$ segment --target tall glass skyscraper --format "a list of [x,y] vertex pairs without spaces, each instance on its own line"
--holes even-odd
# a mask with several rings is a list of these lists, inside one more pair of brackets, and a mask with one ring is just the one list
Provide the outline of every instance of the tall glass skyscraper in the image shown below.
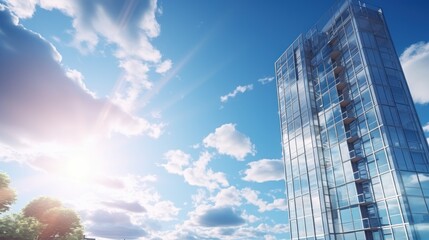
[[344,0],[339,2],[312,28],[293,42],[275,63],[284,162],[285,168],[290,233],[291,239],[429,239],[429,150],[410,93],[384,18],[381,9],[350,0]]

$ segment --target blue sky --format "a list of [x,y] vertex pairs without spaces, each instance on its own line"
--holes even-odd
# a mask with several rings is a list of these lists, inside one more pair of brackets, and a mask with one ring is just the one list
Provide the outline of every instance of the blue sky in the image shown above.
[[[11,211],[18,211],[31,199],[43,195],[57,197],[80,213],[87,235],[102,239],[287,239],[287,222],[276,93],[274,77],[274,62],[298,35],[306,32],[335,1],[255,1],[235,0],[133,1],[3,0],[0,10],[0,170],[10,175],[12,183],[18,194],[18,200]],[[404,69],[424,129],[429,136],[428,90],[429,58],[428,4],[424,1],[367,1],[383,8],[394,43]]]

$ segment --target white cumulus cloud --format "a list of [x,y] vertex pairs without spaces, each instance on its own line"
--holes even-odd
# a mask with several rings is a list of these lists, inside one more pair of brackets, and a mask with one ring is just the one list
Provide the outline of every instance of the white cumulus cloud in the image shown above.
[[190,185],[204,187],[210,190],[213,190],[229,186],[228,180],[223,172],[216,172],[209,168],[208,165],[211,160],[212,156],[207,152],[202,152],[198,160],[191,162],[191,157],[187,154],[180,150],[171,150],[163,154],[168,163],[160,164],[170,173],[171,173],[183,176],[185,181]]
[[164,154],[164,158],[167,159],[167,163],[160,165],[162,166],[170,173],[182,175],[180,174],[183,174],[184,168],[188,166],[191,159],[191,156],[180,150],[170,150]]
[[225,188],[220,190],[214,198],[215,206],[240,206],[242,203],[242,198],[240,190],[238,189],[234,186],[230,186],[229,188]]
[[244,93],[253,89],[253,84],[248,84],[250,85],[240,86],[242,85],[237,86],[235,90],[225,95],[220,97],[220,99],[222,103],[225,103],[231,98],[237,97],[235,96],[240,93]]
[[203,141],[205,147],[212,147],[216,149],[220,154],[225,154],[233,157],[238,160],[243,160],[249,154],[254,155],[256,151],[255,152],[255,147],[252,143],[249,137],[240,132],[235,129],[235,124],[229,123],[216,128],[214,133],[210,133]]
[[400,59],[403,70],[405,75],[413,98],[416,103],[424,104],[429,102],[429,94],[427,94],[427,89],[429,89],[429,82],[428,78],[429,74],[429,42],[420,42],[411,45],[401,54]]
[[257,182],[261,183],[263,182],[284,180],[284,168],[282,160],[274,159],[263,159],[261,160],[252,162],[247,164],[249,168],[244,171],[245,177],[244,175],[243,180]]
[[156,72],[160,73],[164,73],[168,71],[172,66],[172,61],[168,59],[169,60],[166,60],[159,64],[156,69]]
[[221,187],[225,187],[229,186],[226,176],[223,172],[214,172],[212,169],[208,168],[208,164],[211,160],[212,156],[207,152],[203,152],[198,160],[192,164],[192,167],[185,169],[183,173],[186,183],[187,181],[190,185],[206,187],[210,190],[217,189]]

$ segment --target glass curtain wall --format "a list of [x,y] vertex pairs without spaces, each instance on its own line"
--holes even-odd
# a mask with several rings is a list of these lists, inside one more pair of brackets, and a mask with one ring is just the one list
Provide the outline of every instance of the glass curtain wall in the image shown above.
[[339,1],[305,36],[301,36],[286,50],[275,64],[285,170],[291,239],[422,239],[429,234],[429,218],[428,211],[429,201],[428,148],[401,68],[382,14],[381,10],[352,1]]

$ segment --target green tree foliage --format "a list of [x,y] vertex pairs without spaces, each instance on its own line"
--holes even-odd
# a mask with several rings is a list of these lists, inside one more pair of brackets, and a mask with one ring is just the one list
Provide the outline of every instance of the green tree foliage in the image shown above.
[[[41,197],[32,201],[23,209],[21,213],[8,215],[0,218],[0,240],[79,240],[83,239],[83,228],[76,212],[70,209],[63,207],[61,201],[47,197]],[[0,213],[8,210],[10,206],[16,199],[16,194],[9,186],[10,181],[6,174],[0,173]]]
[[9,187],[10,182],[9,177],[5,174],[0,172],[0,213],[9,210],[10,206],[15,202],[16,198],[16,194],[14,190],[10,188]]
[[72,231],[68,233],[63,236],[60,237],[56,240],[82,240],[84,235],[83,236],[84,231],[82,226],[80,225],[70,230]]
[[26,217],[22,214],[14,214],[8,215],[0,218],[0,240],[37,240],[39,235],[43,228],[42,224],[34,218],[30,217]]
[[71,233],[72,233],[75,228],[81,227],[79,218],[73,210],[61,207],[55,207],[46,211],[43,215],[41,221],[46,226],[40,235],[41,239],[48,239],[57,236],[62,237],[66,236]]
[[43,224],[44,226],[39,236],[39,240],[51,239],[70,240],[79,239],[83,238],[83,232],[79,217],[73,210],[69,209],[63,207],[61,202],[55,199],[47,197],[41,197],[30,202],[23,210],[24,216],[28,217],[32,217],[36,218],[39,222]]
[[49,210],[53,208],[60,207],[62,206],[62,203],[58,200],[52,198],[46,197],[40,197],[30,202],[23,210],[23,214],[27,217],[33,217],[40,221],[42,220],[44,214]]

